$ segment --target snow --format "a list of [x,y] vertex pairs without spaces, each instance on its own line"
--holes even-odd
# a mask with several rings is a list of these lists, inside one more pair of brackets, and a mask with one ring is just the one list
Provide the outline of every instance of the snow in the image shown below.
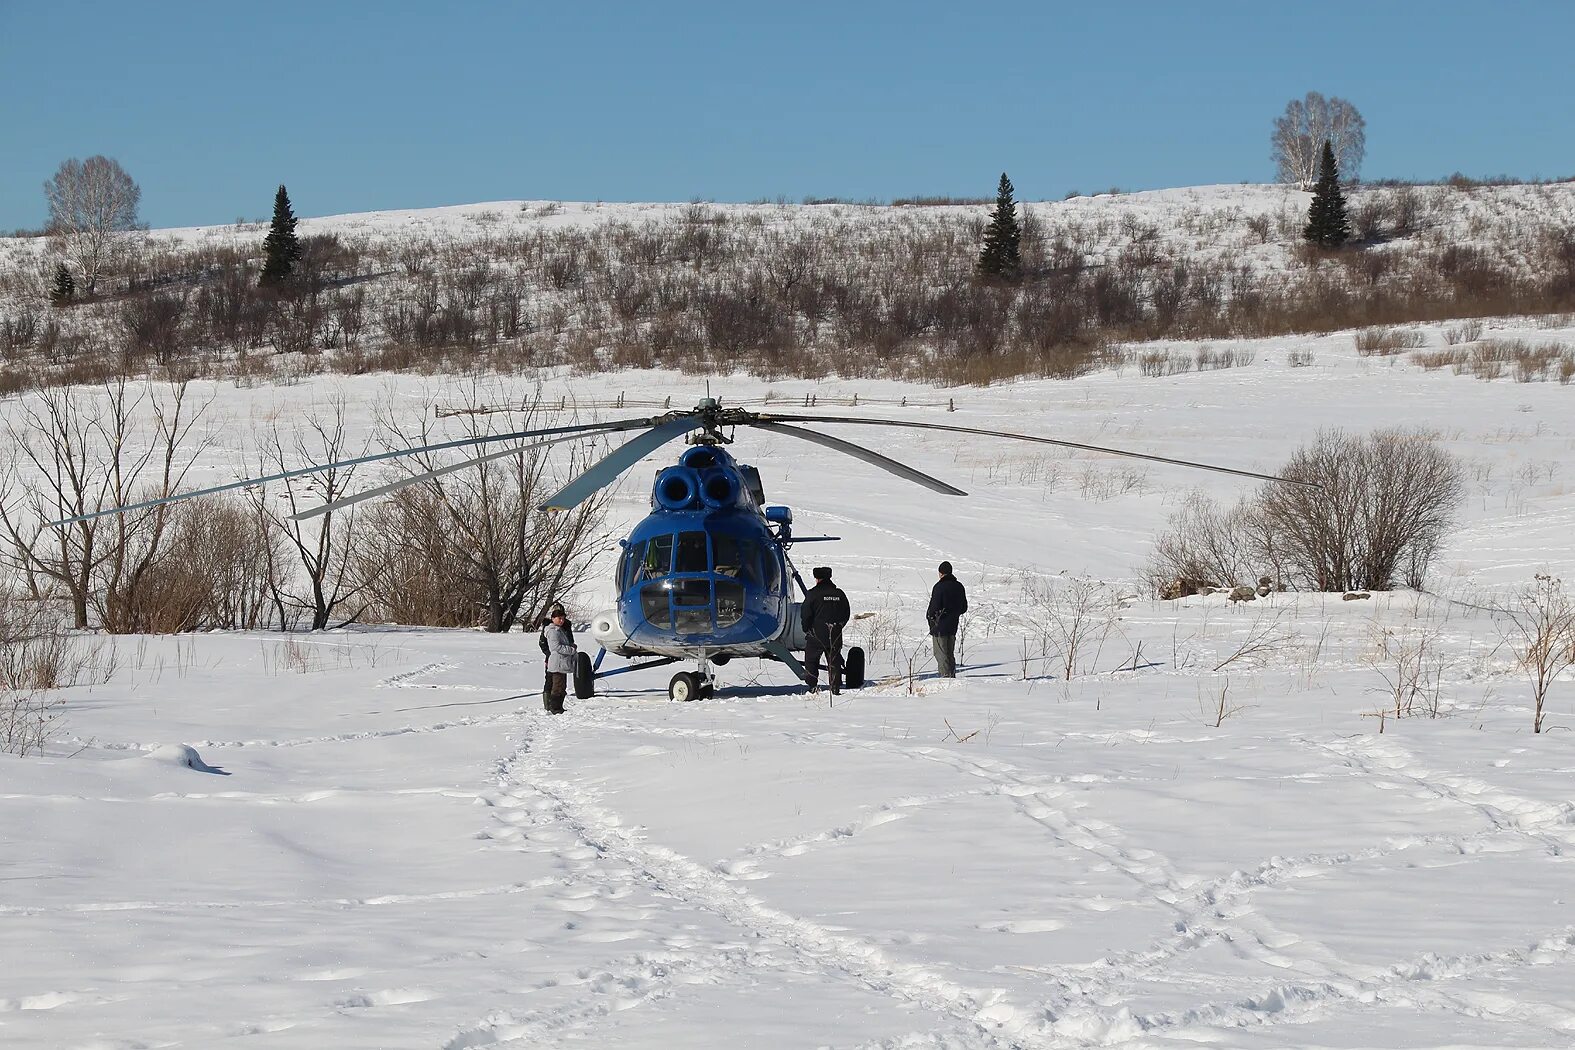
[[[0,760],[0,1047],[812,1047],[956,1050],[1097,1046],[1262,1048],[1539,1047],[1575,1045],[1574,682],[1555,684],[1547,734],[1531,735],[1528,693],[1482,604],[1544,570],[1575,579],[1572,390],[1554,383],[1484,382],[1354,353],[1350,333],[1224,344],[1256,352],[1250,366],[1153,379],[1130,367],[1073,380],[942,391],[863,379],[820,384],[712,377],[722,399],[807,392],[958,401],[957,410],[871,406],[849,412],[1017,430],[1270,471],[1322,427],[1427,426],[1468,463],[1472,492],[1436,569],[1437,595],[1377,594],[1365,602],[1290,593],[1235,607],[1218,595],[1166,604],[1133,598],[1088,673],[1058,682],[1035,657],[1023,675],[1021,574],[1089,573],[1127,592],[1157,530],[1192,486],[1232,500],[1254,488],[1240,479],[912,431],[847,433],[972,493],[952,501],[780,437],[741,433],[735,452],[761,468],[770,501],[793,505],[800,532],[845,537],[818,552],[861,610],[917,647],[935,562],[952,559],[973,601],[961,680],[907,682],[890,648],[871,655],[872,686],[837,698],[803,695],[774,667],[743,660],[724,669],[721,696],[691,706],[667,703],[662,670],[622,676],[557,720],[540,712],[540,655],[528,636],[366,626],[295,637],[240,633],[100,641],[108,680],[63,690],[67,718],[44,756]],[[188,483],[227,481],[246,461],[253,427],[347,397],[353,429],[371,430],[375,402],[413,413],[460,395],[464,380],[399,376],[322,378],[284,388],[196,384],[218,438]],[[1440,718],[1375,719],[1388,702],[1370,656],[1379,630],[1436,631],[1446,656]],[[547,394],[698,397],[704,385],[666,372],[548,379]],[[1272,655],[1209,671],[1272,617],[1289,637]],[[1565,320],[1490,321],[1489,336],[1571,340]],[[649,474],[633,470],[613,503],[620,526],[642,514]],[[590,592],[572,602],[581,623],[607,602]]]

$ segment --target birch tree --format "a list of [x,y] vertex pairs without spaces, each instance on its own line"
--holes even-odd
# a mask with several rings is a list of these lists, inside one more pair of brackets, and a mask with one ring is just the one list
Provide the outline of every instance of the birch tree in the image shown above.
[[1283,114],[1275,120],[1271,141],[1271,158],[1276,165],[1277,181],[1309,189],[1317,179],[1323,143],[1329,141],[1339,170],[1349,180],[1356,179],[1365,153],[1365,120],[1351,103],[1338,97],[1326,98],[1317,92],[1309,92],[1305,98],[1289,101]]
[[96,154],[85,161],[72,158],[62,163],[53,177],[43,184],[50,210],[47,231],[62,253],[77,266],[86,295],[93,296],[98,280],[113,252],[117,234],[139,228],[137,210],[140,199],[140,188],[115,160]]

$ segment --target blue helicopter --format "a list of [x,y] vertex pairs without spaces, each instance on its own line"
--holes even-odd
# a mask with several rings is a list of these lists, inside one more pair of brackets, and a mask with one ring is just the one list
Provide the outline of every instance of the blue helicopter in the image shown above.
[[[750,411],[705,397],[694,408],[654,416],[470,437],[300,468],[66,518],[58,525],[410,454],[500,443],[508,447],[357,493],[292,516],[299,520],[356,504],[444,474],[567,441],[640,431],[573,479],[540,506],[545,510],[569,510],[605,487],[661,446],[685,437],[690,444],[675,464],[657,472],[651,495],[652,511],[624,538],[614,577],[615,607],[591,618],[591,634],[601,648],[595,659],[581,652],[573,678],[577,697],[592,697],[599,678],[693,659],[698,669],[676,673],[669,683],[669,698],[686,701],[709,697],[716,686],[712,668],[744,656],[779,660],[802,679],[804,669],[794,654],[805,650],[794,586],[802,596],[806,589],[787,553],[793,544],[836,537],[794,537],[790,507],[768,506],[758,470],[735,459],[726,449],[740,426],[802,440],[845,454],[946,496],[965,496],[965,491],[865,447],[796,423],[840,424],[921,429],[1038,443],[1293,484],[1308,483],[1239,469],[1039,436],[935,423],[847,416]],[[846,655],[843,680],[850,689],[863,685],[865,653],[855,646]],[[643,661],[605,672],[599,668],[607,653]]]

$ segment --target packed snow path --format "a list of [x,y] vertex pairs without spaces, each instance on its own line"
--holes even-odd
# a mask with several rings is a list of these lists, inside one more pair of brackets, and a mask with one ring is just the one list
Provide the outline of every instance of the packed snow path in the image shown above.
[[[1018,1048],[1211,1045],[1248,1047],[1555,1046],[1575,1038],[1575,910],[1569,904],[1575,824],[1567,746],[1514,731],[1523,711],[1501,704],[1376,732],[1352,669],[1305,688],[1272,669],[1238,679],[1251,708],[1212,728],[1200,716],[1194,680],[1162,668],[1073,682],[1013,681],[1007,652],[976,645],[970,677],[955,683],[890,681],[838,700],[802,696],[772,673],[738,668],[726,695],[694,706],[667,703],[658,671],[552,719],[539,711],[529,639],[458,632],[364,632],[322,636],[302,670],[282,670],[270,636],[204,636],[168,662],[145,652],[76,703],[81,756],[5,762],[0,960],[0,1045],[23,1047],[313,1047],[666,1046]],[[183,736],[213,772],[149,758],[154,733]],[[1375,611],[1320,606],[1335,639],[1356,632]],[[1176,620],[1223,613],[1198,604],[1170,607]]]

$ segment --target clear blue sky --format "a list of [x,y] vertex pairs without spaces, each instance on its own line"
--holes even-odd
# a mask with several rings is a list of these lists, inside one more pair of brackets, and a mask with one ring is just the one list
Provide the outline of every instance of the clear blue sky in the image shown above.
[[1568,74],[1575,8],[1569,0],[1501,4],[1319,0],[1309,3],[862,3],[621,2],[271,3],[0,0],[0,230],[41,226],[47,212],[41,186],[66,157],[113,156],[143,188],[141,218],[155,227],[265,217],[282,182],[301,216],[506,199],[739,201],[808,195],[882,199],[921,194],[988,196],[1006,169],[1023,199],[1057,199],[1072,191],[1270,180],[1269,128],[1288,100],[1313,90],[1350,99],[1368,120],[1365,177],[1441,177],[1453,172],[1544,177],[1575,175],[1575,94]]

